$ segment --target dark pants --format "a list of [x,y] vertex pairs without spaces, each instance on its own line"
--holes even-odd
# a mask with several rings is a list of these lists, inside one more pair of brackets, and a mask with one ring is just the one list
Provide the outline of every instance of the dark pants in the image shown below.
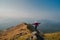
[[37,38],[37,40],[43,40],[45,39],[38,34],[41,33],[37,30],[37,26],[35,26],[35,31],[38,33],[35,34]]
[[35,30],[37,30],[37,26],[35,26]]

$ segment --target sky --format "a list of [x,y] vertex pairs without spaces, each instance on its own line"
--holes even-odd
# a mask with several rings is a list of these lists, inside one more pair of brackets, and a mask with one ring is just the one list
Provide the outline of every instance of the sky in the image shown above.
[[60,0],[0,0],[0,22],[3,21],[7,20],[8,19],[12,20],[10,19],[16,19],[27,18],[38,19],[39,20],[44,19],[56,21],[60,22]]

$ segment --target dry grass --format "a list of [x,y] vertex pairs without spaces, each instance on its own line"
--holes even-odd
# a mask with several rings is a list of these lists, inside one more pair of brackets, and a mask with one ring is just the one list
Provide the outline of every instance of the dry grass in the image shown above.
[[[56,32],[58,33],[50,33],[44,34],[44,39],[47,40],[60,40],[60,32]],[[31,40],[32,40],[31,38],[31,34],[27,34],[27,35],[22,36],[17,39],[20,40],[26,40],[28,38]],[[36,39],[32,39],[34,40]]]
[[20,40],[26,40],[26,39],[31,37],[31,35],[29,34],[22,36],[17,39]]
[[50,33],[44,34],[44,36],[45,40],[60,40],[60,32],[56,32],[58,33]]

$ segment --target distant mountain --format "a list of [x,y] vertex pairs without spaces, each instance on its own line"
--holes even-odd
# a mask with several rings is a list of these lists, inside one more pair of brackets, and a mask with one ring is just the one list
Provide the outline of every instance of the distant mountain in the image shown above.
[[26,23],[24,22],[28,23],[32,23],[34,20],[27,18],[23,18],[17,19],[19,18],[13,19],[15,18],[9,18],[1,20],[0,21],[0,30],[3,30],[12,26],[15,26],[21,23]]
[[49,32],[53,32],[60,31],[60,22],[57,22],[50,20],[45,19],[47,20],[43,19],[44,20],[38,20],[26,18],[22,18],[18,19],[19,18],[13,19],[14,18],[10,19],[5,19],[5,20],[0,22],[0,30],[2,30],[8,28],[12,26],[16,26],[16,25],[24,22],[29,23],[34,23],[32,22],[37,21],[41,23],[41,25],[37,28],[40,30],[44,32],[44,33]]
[[60,31],[60,23],[58,22],[56,22],[48,20],[39,20],[37,21],[42,23],[41,24],[38,28],[40,30],[46,33],[47,32],[56,32]]

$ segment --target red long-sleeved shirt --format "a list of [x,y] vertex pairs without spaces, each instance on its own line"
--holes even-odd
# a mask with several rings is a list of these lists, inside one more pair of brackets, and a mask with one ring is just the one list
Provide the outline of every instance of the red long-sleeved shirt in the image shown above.
[[40,23],[34,23],[31,25],[39,26]]

